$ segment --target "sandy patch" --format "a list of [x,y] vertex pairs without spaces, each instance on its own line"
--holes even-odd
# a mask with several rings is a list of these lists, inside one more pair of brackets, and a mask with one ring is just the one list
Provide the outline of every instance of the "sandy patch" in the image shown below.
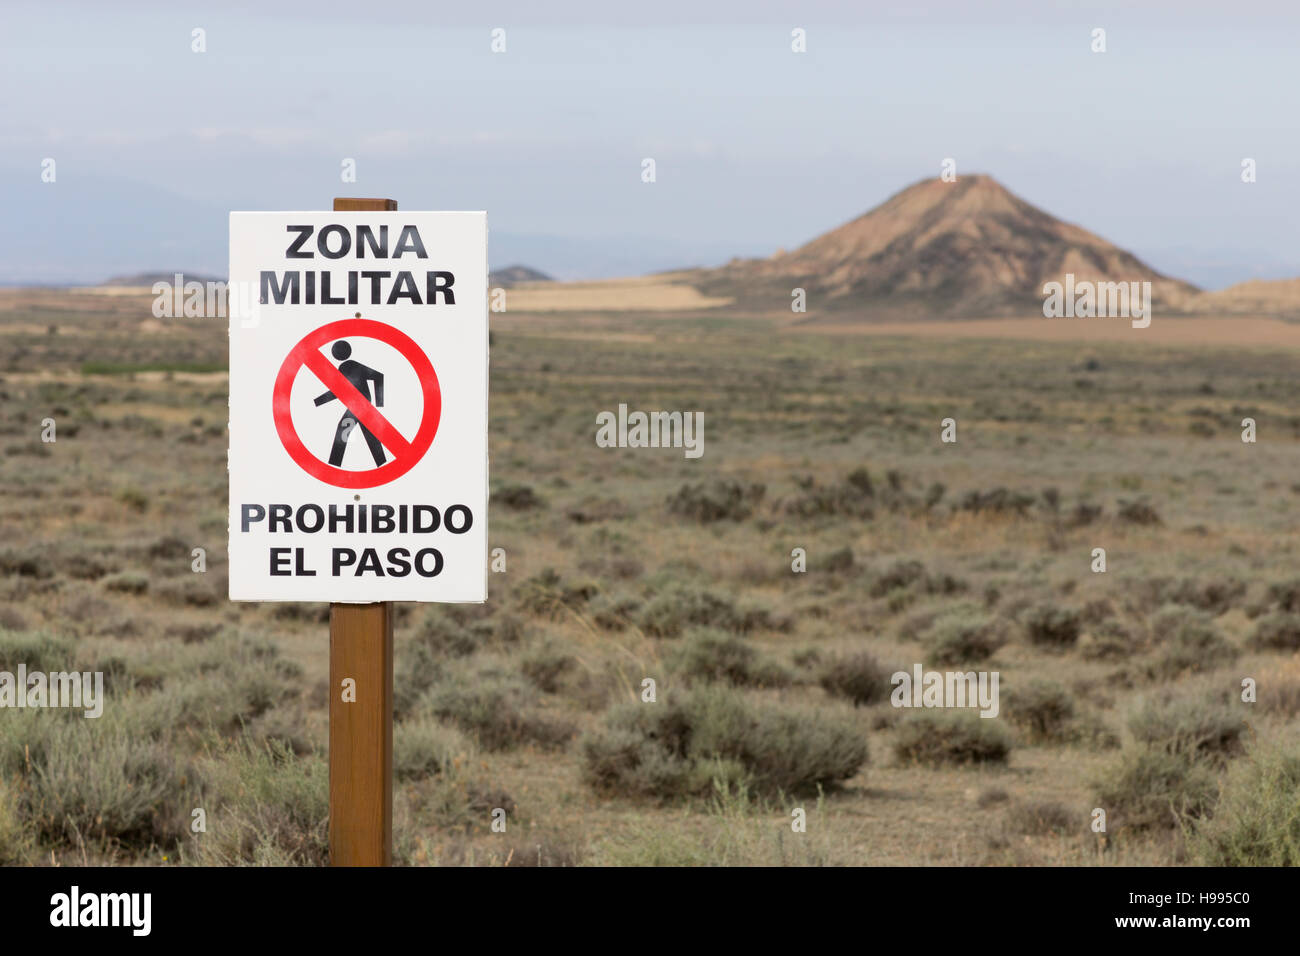
[[1300,324],[1262,317],[1233,316],[1221,318],[1155,318],[1146,329],[1134,329],[1125,319],[1001,319],[958,321],[927,321],[900,323],[865,323],[847,324],[809,323],[789,327],[798,331],[842,335],[917,336],[929,338],[972,338],[1051,342],[1068,341],[1143,344],[1300,348]]
[[705,296],[692,286],[665,281],[663,276],[608,280],[594,282],[528,283],[506,290],[507,312],[593,311],[679,311],[712,308],[729,304],[732,299]]

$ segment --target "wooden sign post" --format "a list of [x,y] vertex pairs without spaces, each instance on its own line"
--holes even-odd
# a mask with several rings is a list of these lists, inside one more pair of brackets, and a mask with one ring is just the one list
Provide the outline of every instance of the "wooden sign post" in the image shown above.
[[339,198],[331,211],[230,212],[231,287],[256,291],[249,308],[230,311],[229,592],[231,601],[330,602],[329,725],[329,837],[332,866],[384,866],[392,863],[394,602],[484,602],[487,595],[487,412],[488,392],[487,225],[485,212],[399,212],[394,200]]
[[[329,825],[330,859],[333,866],[390,866],[392,861],[393,613],[392,601],[369,604],[331,604],[330,633],[329,778]],[[333,211],[396,211],[396,200],[335,198]],[[344,702],[343,681],[352,678],[355,701]]]

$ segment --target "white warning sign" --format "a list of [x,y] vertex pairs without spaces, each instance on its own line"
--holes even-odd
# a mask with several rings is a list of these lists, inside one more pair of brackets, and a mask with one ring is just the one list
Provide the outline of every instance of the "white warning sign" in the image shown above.
[[250,304],[230,312],[229,580],[231,600],[370,602],[391,600],[461,602],[486,600],[488,338],[486,214],[477,212],[384,212],[232,213],[230,219],[230,301]]

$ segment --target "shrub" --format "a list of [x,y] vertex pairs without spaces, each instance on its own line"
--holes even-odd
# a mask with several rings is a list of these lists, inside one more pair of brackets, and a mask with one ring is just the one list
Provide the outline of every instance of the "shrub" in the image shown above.
[[1182,604],[1168,603],[1161,607],[1151,619],[1150,626],[1152,638],[1157,642],[1166,642],[1185,631],[1209,631],[1214,629],[1213,619],[1206,613]]
[[1142,526],[1154,526],[1162,524],[1161,518],[1153,506],[1144,499],[1129,501],[1121,499],[1117,504],[1117,518],[1122,522]]
[[284,745],[273,741],[260,745],[244,739],[227,744],[204,764],[216,812],[209,815],[208,832],[186,846],[199,865],[327,865],[329,853],[328,824],[328,765],[323,755],[297,756]]
[[1175,754],[1161,749],[1133,749],[1122,756],[1111,777],[1098,783],[1097,804],[1108,813],[1108,826],[1113,830],[1128,828],[1139,830],[1174,827],[1181,816],[1200,817],[1210,808],[1217,789],[1214,776],[1207,765],[1184,754]]
[[1139,644],[1130,630],[1118,621],[1112,620],[1103,620],[1090,631],[1090,640],[1082,645],[1081,652],[1083,657],[1090,660],[1114,660],[1128,657],[1137,652]]
[[749,705],[737,691],[716,686],[695,689],[653,707],[636,704],[621,705],[608,713],[604,728],[585,736],[582,743],[584,780],[595,790],[623,795],[669,799],[706,795],[719,779],[727,786],[741,784],[767,794],[800,794],[836,784],[853,776],[868,759],[867,743],[853,723],[813,713]]
[[477,651],[481,642],[479,638],[460,622],[441,611],[432,611],[426,616],[416,639],[425,645],[439,658],[469,656]]
[[563,615],[566,609],[580,608],[597,595],[599,588],[589,580],[567,585],[553,568],[548,568],[524,581],[519,590],[519,603],[522,608],[531,613],[549,615],[553,617]]
[[811,479],[803,485],[801,493],[781,501],[778,506],[785,514],[800,518],[811,519],[829,517],[853,518],[863,520],[873,518],[875,511],[874,491],[866,471],[862,469],[850,476],[849,482],[819,487]]
[[1012,722],[1026,731],[1032,741],[1056,741],[1064,738],[1069,724],[1075,715],[1075,702],[1066,689],[1055,682],[1035,680],[1021,688],[1013,690],[1007,695],[1006,714]]
[[997,633],[996,620],[990,616],[965,610],[953,610],[935,620],[926,637],[928,663],[938,666],[980,662],[988,659],[1004,642],[1004,638]]
[[471,677],[464,675],[446,680],[430,692],[429,705],[433,715],[453,722],[466,732],[475,736],[482,747],[493,751],[506,750],[530,741],[546,748],[561,748],[574,733],[571,725],[542,716],[534,711],[534,691],[520,680],[490,671],[485,671]]
[[1282,611],[1291,612],[1300,612],[1300,577],[1271,583],[1268,590],[1270,599],[1276,603]]
[[630,517],[631,511],[622,501],[612,498],[590,498],[567,509],[566,516],[569,520],[577,524],[587,524]]
[[721,682],[741,686],[783,686],[790,682],[790,676],[775,664],[760,661],[758,651],[743,638],[713,629],[697,629],[688,633],[683,643],[668,655],[667,662],[669,668],[690,680]]
[[1030,643],[1034,646],[1061,650],[1073,647],[1079,638],[1081,627],[1081,618],[1078,610],[1047,604],[1040,604],[1029,611],[1025,619],[1025,632]]
[[1081,501],[1076,504],[1066,523],[1068,527],[1075,528],[1089,526],[1101,518],[1103,511],[1102,505]]
[[1300,866],[1300,754],[1278,748],[1250,754],[1250,759],[1236,764],[1229,771],[1213,816],[1206,820],[1190,820],[1189,848],[1195,861],[1204,866]]
[[8,577],[13,576],[47,579],[53,576],[54,568],[48,556],[44,553],[22,552],[10,549],[0,550],[0,576]]
[[1226,641],[1207,613],[1180,605],[1167,605],[1153,617],[1151,628],[1153,636],[1161,645],[1161,655],[1149,670],[1156,677],[1174,677],[1180,674],[1201,672],[1231,661],[1239,654],[1238,650]]
[[1245,720],[1229,708],[1208,706],[1203,698],[1195,697],[1162,702],[1148,701],[1130,717],[1129,727],[1139,744],[1177,755],[1188,755],[1195,758],[1209,757],[1224,758],[1240,753],[1243,748],[1243,737],[1248,728]]
[[1033,801],[1013,804],[1007,811],[1007,826],[1012,832],[1031,835],[1064,834],[1080,828],[1078,817],[1061,804],[1048,801]]
[[925,578],[925,566],[921,562],[913,560],[904,560],[895,563],[874,578],[870,587],[871,597],[881,597],[893,591],[910,587]]
[[960,500],[958,508],[977,514],[984,512],[999,515],[1010,515],[1023,516],[1034,503],[1037,497],[1030,493],[1014,492],[1004,487],[998,487],[987,491],[972,490],[966,493]]
[[1012,748],[1011,736],[999,722],[965,711],[921,711],[901,722],[894,746],[894,753],[900,761],[927,765],[991,763],[1005,763]]
[[1246,595],[1248,588],[1246,582],[1234,578],[1216,579],[1204,583],[1189,579],[1181,580],[1169,590],[1168,600],[1175,603],[1189,605],[1216,615],[1225,613],[1233,607]]
[[851,548],[846,547],[829,553],[825,560],[824,569],[831,572],[845,572],[851,570],[854,565],[854,556]]
[[891,690],[890,671],[879,663],[873,655],[864,652],[838,656],[828,661],[823,665],[819,679],[820,686],[828,693],[848,699],[856,706],[875,703],[888,697]]
[[576,664],[576,658],[548,644],[527,654],[520,662],[520,670],[527,679],[542,692],[554,694],[558,691],[561,679]]
[[126,487],[119,490],[115,495],[115,499],[122,504],[138,513],[142,513],[147,510],[150,504],[150,497],[140,489],[132,487]]
[[25,631],[28,626],[26,618],[15,608],[8,606],[0,606],[0,631]]
[[641,601],[634,596],[623,593],[598,594],[591,603],[590,611],[594,624],[608,631],[622,631],[630,623],[641,606]]
[[0,779],[0,866],[11,866],[24,863],[31,848],[31,837],[22,819],[20,804],[16,790],[5,779]]
[[177,535],[172,534],[158,538],[148,547],[146,553],[150,558],[168,561],[179,561],[183,559],[187,569],[190,563],[191,545]]
[[398,723],[394,728],[393,747],[393,767],[396,780],[422,779],[443,772],[458,758],[466,758],[470,749],[463,736],[455,729],[446,727],[434,721],[425,719]]
[[1294,651],[1300,649],[1300,614],[1288,612],[1274,612],[1260,619],[1250,640],[1251,645],[1257,648]]
[[0,666],[12,672],[22,663],[30,671],[67,671],[73,667],[74,642],[68,638],[54,636],[42,631],[30,632],[19,632],[0,629]]
[[426,641],[413,640],[399,645],[394,676],[394,717],[400,721],[415,709],[419,700],[443,675],[443,665]]
[[685,484],[667,499],[668,508],[671,513],[705,524],[725,520],[741,521],[749,517],[764,497],[765,487],[760,484],[743,484],[737,481],[718,479],[709,484]]
[[490,497],[490,504],[502,506],[511,510],[518,511],[532,510],[543,507],[545,503],[541,497],[537,495],[531,486],[517,484],[505,486],[492,493]]
[[92,838],[135,844],[141,848],[179,836],[176,801],[183,796],[180,771],[166,747],[147,736],[133,734],[125,726],[99,723],[91,735],[79,716],[56,720],[39,760],[34,759],[28,779],[30,814],[39,830],[45,837],[71,845]]
[[642,607],[637,619],[640,627],[648,635],[658,637],[674,637],[679,635],[689,626],[712,627],[744,634],[761,629],[788,629],[789,623],[774,618],[768,608],[760,604],[751,604],[739,607],[729,599],[706,590],[677,586],[659,593]]
[[148,589],[149,579],[144,573],[136,571],[124,571],[109,576],[103,579],[104,587],[108,590],[117,592],[137,595],[142,594]]

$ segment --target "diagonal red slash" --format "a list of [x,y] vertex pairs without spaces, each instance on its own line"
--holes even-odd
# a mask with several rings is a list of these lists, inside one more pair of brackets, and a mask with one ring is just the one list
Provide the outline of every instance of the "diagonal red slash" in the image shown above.
[[313,347],[302,348],[298,357],[302,362],[349,411],[393,453],[397,460],[411,452],[411,446],[401,434],[366,397]]

